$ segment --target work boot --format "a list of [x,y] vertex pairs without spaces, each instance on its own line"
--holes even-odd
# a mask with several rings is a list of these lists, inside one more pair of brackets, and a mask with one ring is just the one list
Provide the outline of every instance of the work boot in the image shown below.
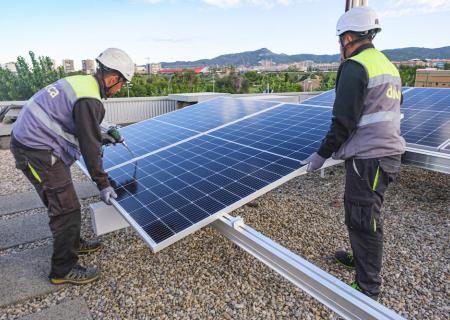
[[99,271],[95,268],[85,268],[78,264],[76,264],[67,275],[61,278],[54,277],[49,279],[52,284],[58,285],[62,284],[69,283],[77,285],[86,284],[94,281],[99,278]]
[[349,252],[341,250],[342,251],[336,251],[334,257],[336,261],[337,262],[343,265],[348,268],[353,269],[355,268],[354,262],[354,258],[352,252]]
[[81,238],[80,241],[80,246],[78,250],[78,254],[81,255],[82,255],[98,251],[101,247],[101,243],[100,241],[95,239],[91,240],[85,240]]
[[353,289],[357,290],[370,298],[376,301],[378,301],[379,294],[374,295],[366,291],[362,290],[356,281],[353,281],[350,285]]

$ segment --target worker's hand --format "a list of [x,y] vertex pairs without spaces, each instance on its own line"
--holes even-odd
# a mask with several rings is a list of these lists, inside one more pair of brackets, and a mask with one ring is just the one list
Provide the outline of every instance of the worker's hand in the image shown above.
[[116,144],[116,140],[112,136],[107,133],[101,133],[102,141],[102,145],[107,145],[111,144],[115,145]]
[[303,165],[308,165],[307,170],[307,172],[311,172],[321,168],[326,160],[327,159],[321,156],[316,152],[314,152],[314,153],[304,160],[300,162],[302,166]]
[[105,188],[100,191],[100,197],[102,201],[109,205],[113,204],[111,202],[112,197],[113,198],[116,199],[117,197],[117,195],[114,190],[111,186]]

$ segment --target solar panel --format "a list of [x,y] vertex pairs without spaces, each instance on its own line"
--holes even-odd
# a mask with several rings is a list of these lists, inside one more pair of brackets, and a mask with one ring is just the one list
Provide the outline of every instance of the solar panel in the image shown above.
[[435,111],[450,111],[450,90],[443,88],[412,88],[404,94],[404,100],[402,105],[402,109],[415,109]]
[[194,105],[184,109],[180,112],[173,112],[160,116],[154,119],[162,122],[189,129],[197,132],[198,133],[207,131],[236,120],[264,110],[277,105],[280,103],[267,101],[259,101],[236,99],[222,97],[212,100]]
[[333,89],[328,91],[327,91],[303,101],[302,104],[308,105],[321,106],[325,106],[332,107],[334,103],[335,97],[335,90]]
[[[120,129],[121,134],[125,137],[127,145],[131,150],[133,155],[120,144],[104,148],[104,168],[107,171],[116,166],[131,160],[136,157],[140,157],[160,149],[196,136],[200,133],[204,132],[278,105],[280,103],[265,101],[246,101],[237,99],[225,98],[218,98],[213,100],[204,102],[134,124],[124,127]],[[80,164],[85,168],[84,162],[81,158]]]
[[450,111],[438,111],[415,109],[415,105],[414,108],[410,108],[403,110],[404,118],[401,123],[401,132],[407,143],[433,148],[437,148],[449,139],[450,135]]
[[121,134],[125,137],[128,147],[132,150],[133,154],[129,153],[122,144],[118,144],[115,146],[109,146],[104,148],[104,154],[103,158],[105,171],[115,166],[159,149],[189,138],[194,136],[199,133],[192,130],[181,128],[165,123],[158,121],[155,119],[151,119],[136,124],[121,128],[120,130]]
[[438,88],[411,88],[404,93],[404,101],[401,108],[404,118],[401,123],[401,132],[408,144],[413,144],[417,147],[438,151],[441,147],[450,137],[450,90]]
[[[124,129],[128,135],[127,140],[130,145],[142,148],[143,156],[134,161],[126,161],[112,168],[109,172],[110,182],[119,196],[115,205],[122,214],[152,248],[157,251],[205,225],[295,176],[294,171],[301,167],[299,160],[304,159],[315,150],[328,129],[331,112],[330,108],[313,107],[291,104],[280,104],[255,101],[239,101],[231,104],[232,113],[243,117],[235,120],[217,105],[217,101],[212,101],[203,108],[190,108],[174,113],[178,117],[159,117],[154,121],[147,121]],[[151,142],[151,135],[158,132],[154,128],[164,131],[176,128],[181,131],[172,132],[175,136],[161,132],[178,142],[170,144],[172,140],[162,139]],[[218,119],[218,109],[225,119],[216,122],[217,127],[213,128],[201,114],[206,110]],[[188,128],[192,123],[197,130],[205,130],[202,134]],[[182,140],[192,132],[196,132],[195,136]],[[182,113],[186,114],[186,120],[181,124]],[[148,154],[146,147],[157,151]],[[191,122],[189,117],[200,120]],[[159,148],[166,143],[167,148]],[[118,155],[126,153],[123,149]]]
[[209,136],[204,135],[149,156],[137,161],[112,170],[109,174],[111,184],[118,194],[117,207],[155,252],[214,220],[219,216],[231,211],[252,199],[284,182],[284,178],[300,167],[299,162],[266,152]]
[[313,107],[303,105],[291,104],[285,104],[281,106],[247,119],[212,132],[211,131],[210,135],[230,141],[298,160],[303,160],[318,149],[322,140],[325,136],[329,129],[331,118],[331,108]]

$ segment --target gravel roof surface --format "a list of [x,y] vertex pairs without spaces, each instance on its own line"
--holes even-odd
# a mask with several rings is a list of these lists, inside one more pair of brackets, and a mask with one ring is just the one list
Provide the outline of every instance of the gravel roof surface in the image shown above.
[[[0,319],[11,319],[43,309],[69,298],[81,296],[85,299],[94,319],[330,319],[333,315],[329,310],[238,247],[212,228],[206,227],[156,254],[151,251],[131,228],[102,236],[105,247],[103,251],[81,258],[82,264],[99,266],[102,271],[101,280],[85,286],[68,286],[52,294],[0,309]],[[450,203],[450,176],[404,166],[400,176],[387,192],[384,209],[385,225],[385,242],[381,303],[410,319],[446,319],[450,313],[449,231]],[[324,179],[316,173],[299,177],[255,200],[256,206],[244,206],[231,214],[242,216],[247,224],[345,282],[353,281],[353,273],[335,264],[331,257],[336,249],[349,248],[342,203],[344,174],[342,165],[327,170]],[[6,194],[28,189],[18,183],[5,185],[5,178],[20,181],[6,152],[1,152],[0,162],[6,173],[1,179],[1,193]],[[86,237],[92,236],[87,205],[99,199],[94,198],[83,201],[83,232]],[[49,241],[39,241],[36,246],[47,245]],[[9,251],[24,250],[18,247]]]

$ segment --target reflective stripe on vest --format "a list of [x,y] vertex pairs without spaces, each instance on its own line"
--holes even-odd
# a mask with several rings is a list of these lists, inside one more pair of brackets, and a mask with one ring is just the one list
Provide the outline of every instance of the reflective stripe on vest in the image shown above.
[[358,128],[359,127],[379,122],[388,121],[398,121],[399,124],[401,116],[397,113],[392,111],[381,111],[375,113],[363,115],[360,119],[358,124]]
[[61,126],[55,121],[51,119],[43,109],[36,103],[31,99],[30,99],[26,105],[26,108],[38,119],[46,126],[50,129],[55,133],[67,141],[75,145],[79,146],[78,139],[73,135],[63,130]]

